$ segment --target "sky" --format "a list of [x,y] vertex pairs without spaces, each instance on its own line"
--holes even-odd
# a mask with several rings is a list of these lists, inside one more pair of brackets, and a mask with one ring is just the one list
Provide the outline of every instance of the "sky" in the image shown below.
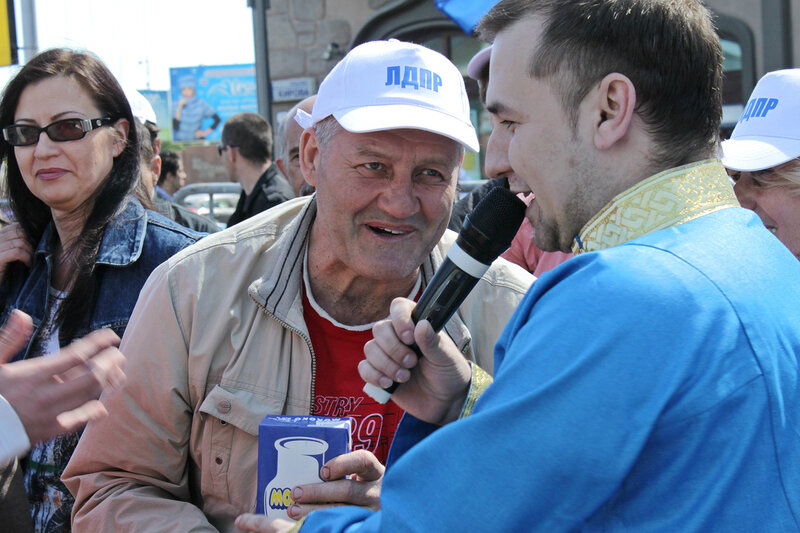
[[[252,8],[247,7],[247,0],[35,0],[38,46],[39,51],[60,46],[89,50],[101,58],[123,85],[137,89],[169,90],[169,68],[202,65],[217,65],[254,63],[254,53]],[[19,67],[0,67],[0,85],[4,86]],[[19,16],[23,0],[15,0],[17,11],[18,45],[23,46],[22,24]],[[24,52],[20,59],[25,60]]]

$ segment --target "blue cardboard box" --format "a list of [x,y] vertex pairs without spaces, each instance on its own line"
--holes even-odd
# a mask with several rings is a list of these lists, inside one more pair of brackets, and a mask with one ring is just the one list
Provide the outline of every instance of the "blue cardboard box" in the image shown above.
[[312,416],[267,415],[259,425],[258,468],[258,492],[257,513],[266,515],[272,518],[287,518],[286,509],[292,504],[291,489],[300,484],[320,482],[319,471],[326,462],[334,457],[350,451],[352,446],[351,433],[352,420],[348,418]]

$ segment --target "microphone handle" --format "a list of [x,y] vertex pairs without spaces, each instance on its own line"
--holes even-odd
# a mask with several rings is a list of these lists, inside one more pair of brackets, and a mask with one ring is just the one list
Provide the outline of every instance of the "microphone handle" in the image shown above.
[[[418,302],[411,315],[414,325],[427,318],[435,332],[439,332],[455,312],[478,281],[482,272],[476,278],[459,268],[448,256],[437,271]],[[368,395],[380,403],[386,403],[400,384],[394,381],[389,387],[382,389],[367,382],[363,389]],[[424,356],[415,341],[410,347],[418,357]],[[484,271],[489,267],[481,265]]]

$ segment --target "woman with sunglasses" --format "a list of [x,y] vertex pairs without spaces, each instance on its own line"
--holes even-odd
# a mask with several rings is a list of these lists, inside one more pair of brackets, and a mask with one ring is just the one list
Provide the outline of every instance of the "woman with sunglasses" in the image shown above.
[[[143,283],[156,266],[201,236],[146,209],[130,194],[139,181],[139,147],[130,106],[119,83],[101,61],[90,54],[55,48],[33,57],[7,85],[0,104],[0,155],[6,164],[8,195],[16,221],[0,230],[0,325],[15,307],[34,317],[34,334],[17,359],[44,356],[97,328],[109,328],[122,336]],[[35,531],[69,531],[72,498],[59,479],[76,445],[79,434],[68,434],[35,445],[21,463]]]

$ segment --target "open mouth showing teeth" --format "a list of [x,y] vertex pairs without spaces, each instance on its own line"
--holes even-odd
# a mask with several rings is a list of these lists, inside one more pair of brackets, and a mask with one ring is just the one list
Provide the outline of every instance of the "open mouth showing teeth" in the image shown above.
[[372,231],[380,235],[402,235],[406,233],[402,231],[394,230],[385,228],[372,226],[368,226]]

